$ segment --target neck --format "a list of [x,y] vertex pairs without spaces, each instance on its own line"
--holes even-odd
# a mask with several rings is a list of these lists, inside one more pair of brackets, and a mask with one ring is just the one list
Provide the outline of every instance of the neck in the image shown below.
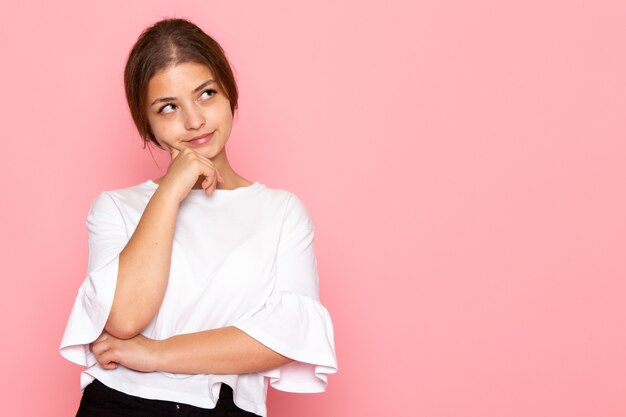
[[[218,182],[216,188],[219,189],[224,189],[228,190],[237,188],[243,186],[249,185],[251,182],[242,177],[233,170],[228,160],[225,147],[223,147],[221,151],[214,157],[210,159],[224,180],[224,182]],[[202,189],[201,185],[204,180],[204,176],[200,176],[193,188],[196,189]]]

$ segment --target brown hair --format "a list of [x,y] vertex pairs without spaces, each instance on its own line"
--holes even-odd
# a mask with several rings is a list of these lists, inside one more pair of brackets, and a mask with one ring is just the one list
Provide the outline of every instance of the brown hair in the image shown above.
[[155,23],[142,32],[129,53],[124,72],[124,81],[127,100],[133,120],[144,142],[144,150],[147,143],[151,142],[159,148],[163,149],[156,140],[150,128],[146,113],[147,87],[151,78],[159,71],[182,62],[194,62],[206,65],[211,71],[230,103],[231,110],[233,117],[238,106],[238,91],[233,72],[222,48],[217,42],[189,20],[178,18],[166,18]]

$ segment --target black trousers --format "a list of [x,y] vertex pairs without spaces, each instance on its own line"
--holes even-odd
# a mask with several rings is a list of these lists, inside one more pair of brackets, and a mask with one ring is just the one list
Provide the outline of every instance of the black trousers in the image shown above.
[[147,399],[131,395],[112,389],[96,379],[85,387],[76,417],[187,417],[213,416],[236,417],[253,417],[258,415],[238,408],[233,401],[233,391],[229,385],[222,383],[218,401],[215,408],[209,409],[198,407],[192,405],[162,400]]

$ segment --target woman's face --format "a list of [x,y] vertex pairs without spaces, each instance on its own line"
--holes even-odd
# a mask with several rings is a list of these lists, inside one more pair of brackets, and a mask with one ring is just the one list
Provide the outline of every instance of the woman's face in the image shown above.
[[[211,160],[222,152],[231,132],[233,120],[229,101],[219,86],[208,66],[192,62],[184,62],[167,68],[155,74],[148,83],[146,107],[148,119],[152,132],[159,143],[166,149],[174,148],[179,149],[183,146],[187,146]],[[193,138],[210,135],[206,138],[191,142]]]

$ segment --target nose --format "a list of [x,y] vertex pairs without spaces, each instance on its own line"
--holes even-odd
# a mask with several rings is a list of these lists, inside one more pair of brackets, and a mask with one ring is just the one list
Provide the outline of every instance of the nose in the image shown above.
[[185,125],[186,129],[191,130],[196,130],[200,129],[204,126],[206,121],[203,113],[195,106],[191,106],[188,110],[185,115]]

